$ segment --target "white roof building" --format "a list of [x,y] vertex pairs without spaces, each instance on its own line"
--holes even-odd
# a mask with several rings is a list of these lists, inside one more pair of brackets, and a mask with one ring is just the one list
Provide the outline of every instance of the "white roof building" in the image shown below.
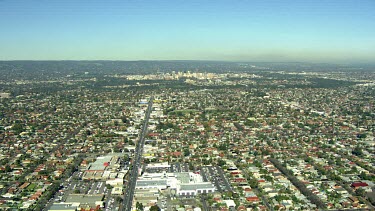
[[211,193],[215,191],[214,185],[210,182],[203,182],[202,176],[199,174],[195,174],[191,172],[172,173],[168,173],[164,172],[165,173],[145,173],[138,181],[137,179],[136,189],[150,189],[155,188],[159,190],[163,190],[169,188],[176,190],[176,194],[180,196],[189,196],[196,195],[202,193]]

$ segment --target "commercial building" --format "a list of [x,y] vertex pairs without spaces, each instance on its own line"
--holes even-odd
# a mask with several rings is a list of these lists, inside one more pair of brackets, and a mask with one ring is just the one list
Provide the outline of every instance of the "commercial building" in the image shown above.
[[76,211],[78,209],[79,205],[79,203],[55,203],[50,207],[49,211]]
[[98,209],[104,207],[104,200],[103,202],[104,195],[102,194],[91,195],[83,194],[69,194],[66,200],[67,203],[78,204],[78,209]]
[[[89,164],[86,169],[82,178],[85,180],[101,180],[112,179],[116,178],[118,173],[118,169],[120,166],[119,161],[119,157],[123,155],[120,153],[117,153],[113,154],[109,154],[105,156],[99,157],[97,157],[95,162]],[[124,177],[124,173],[119,176]]]
[[174,191],[177,196],[193,196],[202,193],[211,193],[215,191],[214,185],[210,182],[203,182],[202,175],[189,172],[169,173],[163,172],[165,173],[145,173],[138,181],[137,179],[136,189],[153,189],[164,190],[168,188]]

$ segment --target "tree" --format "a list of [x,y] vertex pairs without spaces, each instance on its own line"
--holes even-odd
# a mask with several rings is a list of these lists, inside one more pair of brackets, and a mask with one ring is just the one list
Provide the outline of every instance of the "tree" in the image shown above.
[[189,162],[189,170],[193,171],[194,169],[194,167],[192,162]]
[[119,203],[119,204],[123,202],[123,198],[119,196],[117,197],[116,198],[117,203]]
[[18,123],[15,123],[12,127],[12,129],[15,133],[16,134],[18,135],[19,134],[25,130],[23,125],[22,124],[17,122]]
[[224,160],[220,159],[218,161],[218,165],[221,166],[225,165],[226,163]]
[[130,158],[128,154],[125,154],[123,158],[125,162],[129,162],[130,160]]
[[185,148],[184,151],[184,156],[189,156],[190,154],[190,152],[188,148]]
[[122,122],[126,124],[127,123],[129,123],[129,121],[126,116],[122,116],[121,118]]
[[90,130],[86,130],[86,135],[88,136],[92,135],[92,132]]
[[154,205],[150,207],[150,211],[160,211],[161,209],[156,205]]
[[142,203],[138,202],[137,201],[136,206],[137,211],[143,211],[144,209],[144,207]]
[[42,170],[38,172],[38,175],[49,175],[50,173],[50,172],[46,170]]
[[356,136],[360,139],[364,139],[368,136],[365,134],[359,134]]
[[363,154],[362,149],[358,146],[356,146],[354,150],[353,149],[352,153],[357,156],[362,156]]
[[221,150],[226,151],[228,147],[226,144],[222,144],[220,145],[219,145],[218,149]]
[[366,193],[364,189],[363,188],[359,188],[354,192],[359,196],[365,197]]
[[249,183],[252,188],[258,188],[258,183],[256,179],[251,179],[250,178]]

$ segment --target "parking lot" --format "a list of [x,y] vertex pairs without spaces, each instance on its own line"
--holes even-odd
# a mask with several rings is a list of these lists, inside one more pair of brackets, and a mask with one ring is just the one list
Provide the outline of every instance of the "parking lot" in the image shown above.
[[163,209],[167,209],[167,204],[168,198],[165,196],[161,196],[158,200],[157,204],[159,207],[159,208]]
[[109,197],[107,201],[106,199],[106,205],[104,210],[109,211],[114,211],[119,210],[119,205],[115,199],[114,197]]
[[189,164],[187,163],[174,163],[170,164],[170,167],[160,168],[161,167],[153,168],[148,167],[144,169],[146,172],[150,173],[154,173],[171,172],[169,173],[178,172],[189,172]]
[[220,167],[216,166],[202,166],[201,169],[200,173],[202,176],[204,181],[206,182],[210,181],[214,184],[217,191],[221,192],[232,191],[232,188],[225,175],[223,170]]
[[[56,194],[54,198],[49,201],[49,207],[54,203],[65,202],[69,194],[81,194],[96,195],[100,194],[104,195],[105,206],[105,210],[111,211],[118,210],[119,205],[116,199],[118,197],[123,197],[121,196],[111,196],[111,188],[106,185],[104,181],[89,181],[77,180],[81,175],[82,177],[81,173],[75,172],[72,176],[62,183],[63,188],[58,192]],[[73,178],[77,178],[74,181]]]
[[169,172],[189,172],[189,165],[186,163],[172,163],[170,168]]

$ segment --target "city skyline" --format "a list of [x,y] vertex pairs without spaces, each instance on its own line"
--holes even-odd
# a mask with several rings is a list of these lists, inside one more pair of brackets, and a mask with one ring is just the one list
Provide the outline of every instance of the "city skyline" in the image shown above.
[[288,62],[329,62],[333,63],[350,62],[375,62],[375,30],[372,26],[375,21],[375,2],[371,1],[291,1],[209,1],[204,2],[194,1],[164,1],[160,0],[151,2],[143,1],[63,1],[40,1],[31,3],[27,1],[6,1],[0,1],[0,26],[2,30],[0,37],[0,60],[212,60],[235,61]]

